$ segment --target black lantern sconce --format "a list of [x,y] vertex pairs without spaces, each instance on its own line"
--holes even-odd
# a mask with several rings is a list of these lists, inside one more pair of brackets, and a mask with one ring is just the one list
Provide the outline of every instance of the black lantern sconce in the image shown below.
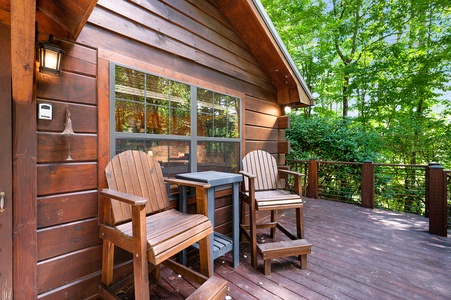
[[38,43],[39,49],[39,64],[40,62],[39,71],[42,73],[51,75],[55,76],[59,76],[60,74],[61,59],[64,52],[61,48],[54,44],[53,43],[53,35],[49,35],[49,42],[42,42]]

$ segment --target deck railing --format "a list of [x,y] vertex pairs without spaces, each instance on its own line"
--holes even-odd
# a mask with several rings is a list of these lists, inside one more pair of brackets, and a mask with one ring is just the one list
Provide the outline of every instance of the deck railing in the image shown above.
[[446,178],[447,192],[447,228],[450,229],[451,229],[451,170],[446,170],[447,180]]
[[437,162],[425,165],[382,164],[369,162],[334,162],[311,159],[309,160],[288,160],[287,162],[291,169],[305,174],[304,181],[304,194],[311,198],[319,198],[351,203],[371,208],[377,207],[402,212],[419,214],[429,218],[430,232],[445,236],[447,235],[447,228],[451,228],[451,203],[450,196],[451,170],[444,170]]

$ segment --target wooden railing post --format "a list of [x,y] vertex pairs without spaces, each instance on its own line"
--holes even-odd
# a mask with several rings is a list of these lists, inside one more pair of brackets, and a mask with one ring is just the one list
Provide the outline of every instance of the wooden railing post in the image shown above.
[[429,196],[429,233],[436,234],[447,237],[447,210],[446,179],[445,173],[443,167],[437,165],[433,165],[429,167],[428,177],[429,177],[427,181],[428,185],[427,189]]
[[373,209],[374,207],[374,194],[375,196],[374,187],[374,166],[372,162],[370,161],[365,161],[362,166],[361,187],[361,206],[364,207]]
[[429,190],[429,168],[432,166],[437,166],[440,164],[436,162],[429,162],[427,168],[426,167],[425,186],[425,215],[423,215],[427,218],[429,218],[429,203],[430,199]]
[[308,193],[307,197],[315,199],[318,198],[318,161],[315,159],[310,159],[308,162]]

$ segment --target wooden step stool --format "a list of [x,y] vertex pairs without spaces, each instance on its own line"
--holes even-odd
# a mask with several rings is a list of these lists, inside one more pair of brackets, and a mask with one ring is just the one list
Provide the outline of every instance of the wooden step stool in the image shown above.
[[308,241],[304,239],[296,239],[298,240],[293,240],[274,242],[261,244],[257,244],[258,252],[262,255],[264,262],[264,274],[267,275],[271,273],[271,260],[275,258],[293,256],[299,256],[300,265],[301,269],[307,269],[307,254],[311,253],[312,244],[308,243]]
[[204,283],[193,293],[185,300],[222,300],[225,298],[227,290],[227,281],[223,279],[216,276],[211,277]]

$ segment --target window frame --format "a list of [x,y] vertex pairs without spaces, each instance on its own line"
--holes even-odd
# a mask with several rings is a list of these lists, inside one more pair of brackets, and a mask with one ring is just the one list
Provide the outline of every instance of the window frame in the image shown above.
[[[116,156],[116,139],[144,140],[163,141],[174,141],[189,142],[189,172],[197,172],[198,168],[197,153],[196,149],[199,142],[238,143],[238,157],[236,162],[239,169],[242,150],[243,134],[243,96],[239,96],[211,89],[207,87],[194,84],[184,81],[160,75],[156,73],[114,62],[110,62],[109,79],[110,77],[110,95],[109,99],[110,105],[110,147],[110,157]],[[116,85],[116,66],[126,68],[146,74],[185,84],[190,86],[191,90],[190,119],[191,124],[190,129],[190,135],[176,135],[164,134],[144,133],[116,132],[116,119],[115,115],[116,109],[116,93],[115,89]],[[239,103],[239,119],[238,117],[239,134],[238,138],[214,137],[199,136],[197,132],[197,105],[198,101],[197,92],[198,88],[211,91],[238,99]]]

